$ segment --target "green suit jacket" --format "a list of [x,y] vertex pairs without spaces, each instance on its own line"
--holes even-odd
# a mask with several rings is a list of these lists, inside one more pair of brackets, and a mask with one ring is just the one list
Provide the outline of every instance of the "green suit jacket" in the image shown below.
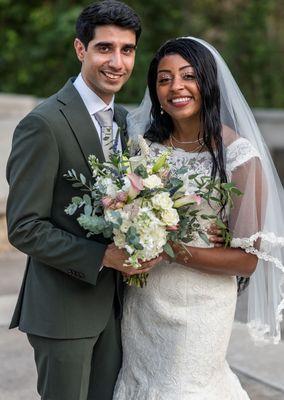
[[[122,301],[122,278],[116,270],[106,268],[99,272],[107,243],[101,235],[86,240],[86,232],[80,227],[75,218],[65,214],[64,209],[78,192],[62,175],[72,168],[83,173],[87,179],[92,177],[87,160],[90,154],[95,154],[102,162],[104,158],[99,138],[91,118],[80,96],[70,80],[61,90],[38,106],[19,123],[14,134],[12,148],[7,167],[7,179],[10,185],[10,190],[7,205],[7,217],[9,241],[18,249],[28,255],[27,266],[17,304],[10,327],[18,327],[25,332],[51,338],[78,338],[95,336],[104,330],[114,303],[117,314],[121,315]],[[121,130],[122,146],[126,144],[125,109],[115,104],[114,118]]]

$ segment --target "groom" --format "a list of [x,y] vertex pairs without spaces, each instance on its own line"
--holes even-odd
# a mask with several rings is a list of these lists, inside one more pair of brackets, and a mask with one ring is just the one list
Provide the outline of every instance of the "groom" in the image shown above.
[[[121,272],[132,275],[136,271],[125,266],[126,253],[108,242],[101,236],[95,236],[93,240],[87,240],[86,235],[77,222],[64,213],[64,208],[77,192],[63,177],[67,170],[72,168],[83,173],[90,180],[91,172],[87,161],[89,154],[95,154],[101,162],[108,158],[109,149],[104,140],[105,127],[121,150],[126,147],[126,110],[114,103],[114,94],[118,92],[130,76],[134,65],[136,47],[141,31],[140,20],[136,13],[125,4],[114,0],[106,0],[89,6],[83,10],[77,21],[76,29],[75,50],[82,67],[77,79],[70,79],[62,89],[41,104],[20,122],[14,133],[13,144],[7,168],[7,177],[10,187],[7,209],[9,239],[14,246],[28,255],[26,269],[19,297],[10,327],[17,327],[26,333],[34,351],[38,377],[38,391],[43,400],[111,400],[114,386],[121,363],[120,319],[122,311],[122,285]],[[159,259],[143,264],[144,273],[153,267]]]

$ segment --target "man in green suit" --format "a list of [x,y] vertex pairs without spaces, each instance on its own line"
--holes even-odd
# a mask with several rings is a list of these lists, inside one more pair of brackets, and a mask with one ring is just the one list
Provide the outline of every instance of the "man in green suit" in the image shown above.
[[[62,177],[67,170],[72,168],[83,173],[87,178],[91,178],[91,172],[87,161],[89,154],[94,154],[103,162],[107,153],[102,136],[102,128],[97,112],[113,113],[111,125],[114,136],[120,135],[116,141],[119,148],[124,149],[126,144],[126,110],[114,103],[114,94],[118,92],[130,76],[134,65],[136,47],[141,31],[140,20],[136,13],[125,4],[114,0],[108,0],[92,4],[83,10],[77,21],[76,30],[75,49],[82,66],[80,75],[75,79],[70,79],[60,91],[43,102],[19,123],[14,134],[12,149],[7,168],[7,177],[10,187],[7,209],[9,239],[14,246],[28,255],[27,265],[19,297],[10,327],[17,327],[28,334],[29,341],[33,347],[38,374],[38,392],[43,400],[111,400],[114,386],[121,362],[120,321],[122,310],[122,273],[132,274],[136,271],[124,266],[126,253],[99,235],[90,240],[86,239],[86,232],[82,230],[76,221],[65,214],[63,210],[77,191]],[[144,271],[148,271],[158,260],[143,264]]]

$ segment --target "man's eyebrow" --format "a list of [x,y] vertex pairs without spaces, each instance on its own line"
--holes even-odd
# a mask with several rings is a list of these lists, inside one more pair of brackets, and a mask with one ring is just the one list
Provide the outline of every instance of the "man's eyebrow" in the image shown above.
[[[104,46],[109,47],[114,46],[114,43],[110,42],[106,42],[103,41],[99,42],[95,44],[94,43],[94,47],[100,47]],[[133,48],[134,49],[136,48],[136,44],[130,43],[127,43],[123,44],[123,47]]]
[[94,43],[94,47],[107,46],[111,46],[114,44],[111,42],[99,42],[95,44]]
[[137,46],[136,44],[130,43],[126,43],[126,45],[125,43],[123,47],[127,47],[135,49]]

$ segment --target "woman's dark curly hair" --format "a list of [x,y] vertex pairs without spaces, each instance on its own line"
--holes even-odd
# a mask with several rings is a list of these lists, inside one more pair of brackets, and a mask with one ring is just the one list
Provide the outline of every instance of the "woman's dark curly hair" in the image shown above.
[[[152,103],[152,123],[145,135],[150,141],[162,143],[169,138],[173,131],[174,126],[171,117],[165,112],[161,115],[161,109],[157,94],[156,87],[158,66],[162,58],[167,55],[178,54],[188,62],[194,69],[198,85],[202,100],[200,120],[203,131],[203,136],[204,142],[212,158],[212,168],[211,175],[214,180],[217,174],[222,182],[227,182],[224,157],[222,134],[221,135],[222,127],[220,115],[220,91],[217,78],[217,67],[213,56],[207,48],[195,40],[179,38],[171,40],[165,43],[158,51],[150,64],[148,75],[148,83],[149,91]],[[249,283],[249,278],[243,277],[237,277],[239,295]],[[221,212],[226,208],[224,202]]]
[[165,112],[161,115],[161,111],[156,89],[157,76],[158,66],[162,58],[168,55],[178,54],[188,62],[194,69],[202,100],[200,120],[203,131],[203,136],[204,142],[212,158],[212,170],[211,175],[214,180],[218,173],[221,182],[226,182],[227,180],[224,163],[223,144],[221,132],[222,128],[220,114],[220,92],[217,77],[217,68],[214,58],[208,49],[195,40],[179,38],[167,41],[157,52],[150,64],[148,75],[148,83],[149,91],[152,103],[152,124],[144,136],[153,142],[163,142],[170,137],[173,131],[174,125],[171,117]]

